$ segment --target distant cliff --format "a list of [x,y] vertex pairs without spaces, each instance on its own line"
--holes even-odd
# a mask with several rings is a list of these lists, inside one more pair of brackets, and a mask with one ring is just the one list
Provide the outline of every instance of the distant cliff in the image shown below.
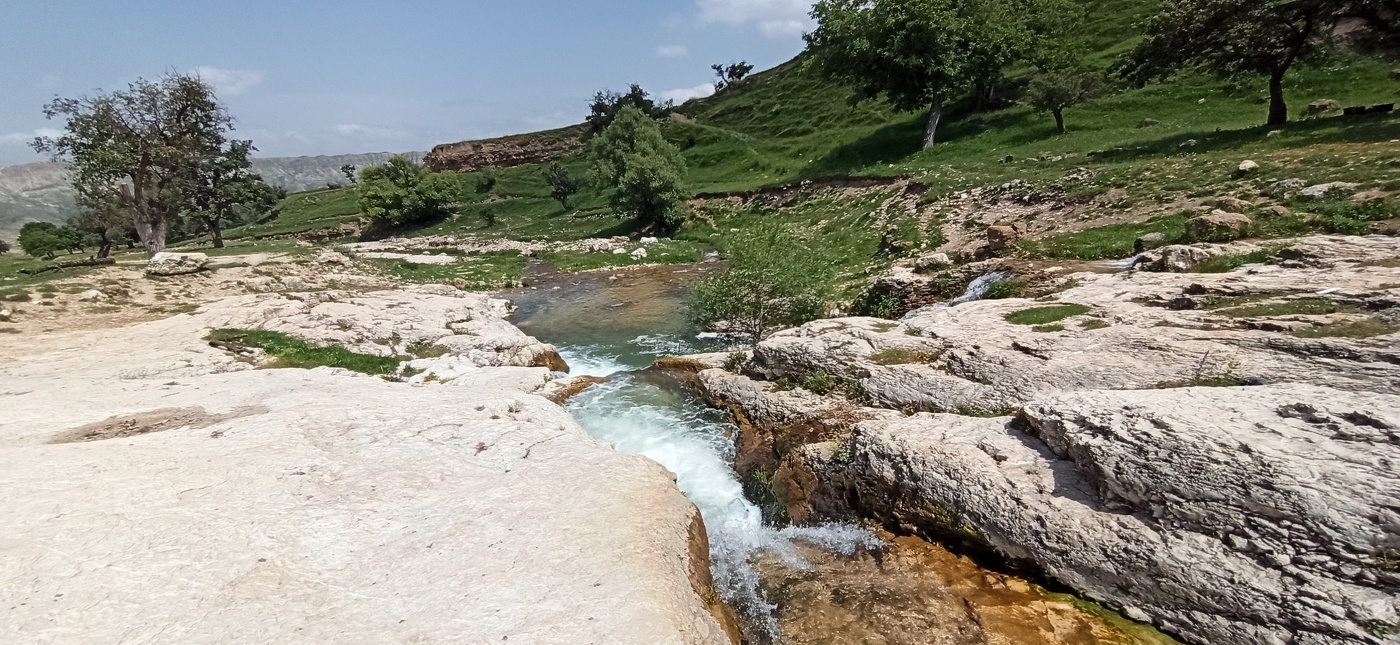
[[[37,221],[60,223],[73,214],[75,207],[64,164],[51,162],[42,162],[0,168],[0,232],[15,232],[26,222]],[[361,167],[385,163],[393,153],[360,154],[306,157],[262,158],[253,160],[254,168],[271,184],[296,192],[325,186],[330,183],[346,183],[340,169],[345,164]],[[420,152],[404,153],[414,160],[420,160],[424,154]]]
[[424,162],[433,172],[472,172],[488,167],[502,168],[535,163],[544,163],[557,160],[570,154],[582,147],[587,130],[583,124],[560,129],[491,139],[467,141],[438,145],[425,157]]

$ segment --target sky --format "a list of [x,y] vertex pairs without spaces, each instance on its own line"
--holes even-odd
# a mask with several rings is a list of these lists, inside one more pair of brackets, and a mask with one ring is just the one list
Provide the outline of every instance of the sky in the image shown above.
[[252,139],[263,157],[427,150],[440,143],[533,131],[581,122],[593,93],[604,88],[623,90],[634,81],[655,95],[680,101],[710,92],[711,64],[747,60],[761,70],[780,64],[801,52],[811,0],[462,0],[407,0],[367,2],[359,0],[180,0],[0,0],[0,166],[45,160],[26,145],[35,135],[54,134],[64,124],[44,119],[41,108],[56,96],[73,97],[122,88],[137,78],[153,78],[167,72],[197,73],[213,85],[235,120],[236,137]]

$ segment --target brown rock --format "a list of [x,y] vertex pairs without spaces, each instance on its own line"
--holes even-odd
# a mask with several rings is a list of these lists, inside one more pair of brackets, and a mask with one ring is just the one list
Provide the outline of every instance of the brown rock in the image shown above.
[[1246,200],[1231,196],[1227,196],[1216,199],[1211,205],[1216,209],[1231,213],[1243,213],[1253,207],[1252,203]]
[[1002,250],[1010,246],[1023,237],[1027,229],[1023,223],[1018,222],[1010,225],[991,226],[987,230],[987,240],[989,250],[994,251]]
[[1310,102],[1307,108],[1307,114],[1310,116],[1317,116],[1342,110],[1342,106],[1340,102],[1334,99],[1320,99]]
[[536,163],[546,163],[560,159],[582,147],[585,128],[581,125],[557,130],[492,139],[437,145],[423,160],[430,171],[474,172],[489,167],[503,168]]
[[1235,240],[1247,236],[1251,221],[1249,217],[1236,213],[1229,213],[1222,210],[1216,210],[1208,214],[1196,217],[1187,221],[1185,227],[1187,238],[1196,242],[1223,242]]

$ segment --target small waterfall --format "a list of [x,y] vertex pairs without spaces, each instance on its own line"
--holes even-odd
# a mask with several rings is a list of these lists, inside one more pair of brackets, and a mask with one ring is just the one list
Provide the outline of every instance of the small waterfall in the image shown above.
[[1002,270],[985,274],[975,279],[968,285],[963,294],[951,300],[919,308],[906,314],[901,320],[908,320],[938,308],[950,307],[977,300],[983,297],[992,284],[1006,279],[1012,276],[1012,272]]
[[663,388],[639,378],[634,366],[624,363],[627,352],[672,353],[664,350],[699,351],[716,339],[650,335],[638,337],[625,346],[585,346],[561,347],[561,354],[573,369],[572,375],[609,376],[611,381],[589,388],[569,402],[567,408],[584,429],[623,452],[644,455],[675,473],[679,488],[702,512],[710,539],[712,571],[718,593],[740,616],[755,642],[776,642],[779,631],[774,612],[776,606],[763,597],[758,573],[750,563],[756,552],[772,553],[793,569],[807,568],[794,543],[814,544],[845,555],[882,546],[879,540],[863,528],[852,525],[775,528],[764,524],[760,509],[744,496],[743,487],[733,468],[735,449],[730,425],[722,412],[709,408],[686,392]]
[[1142,256],[1141,253],[1127,258],[1115,260],[1108,260],[1104,261],[1104,265],[1110,270],[1117,271],[1125,271],[1132,268]]

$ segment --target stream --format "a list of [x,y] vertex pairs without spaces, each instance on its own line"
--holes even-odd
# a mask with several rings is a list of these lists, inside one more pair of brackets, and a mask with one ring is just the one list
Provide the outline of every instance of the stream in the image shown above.
[[[836,643],[983,645],[990,643],[1132,645],[1173,641],[1139,637],[1075,605],[1076,599],[1047,592],[1024,580],[987,570],[937,545],[849,524],[777,527],[765,522],[760,509],[746,497],[733,465],[736,429],[723,412],[711,408],[665,371],[649,369],[656,358],[729,349],[732,343],[714,334],[698,334],[684,317],[691,286],[717,267],[702,265],[648,267],[614,273],[551,274],[531,279],[536,288],[501,294],[518,306],[512,322],[532,336],[556,346],[572,369],[571,375],[609,377],[570,400],[565,407],[589,433],[620,451],[648,456],[675,474],[679,488],[702,511],[711,547],[711,566],[717,592],[740,617],[746,643],[798,645]],[[976,299],[995,275],[971,285],[965,299]]]

